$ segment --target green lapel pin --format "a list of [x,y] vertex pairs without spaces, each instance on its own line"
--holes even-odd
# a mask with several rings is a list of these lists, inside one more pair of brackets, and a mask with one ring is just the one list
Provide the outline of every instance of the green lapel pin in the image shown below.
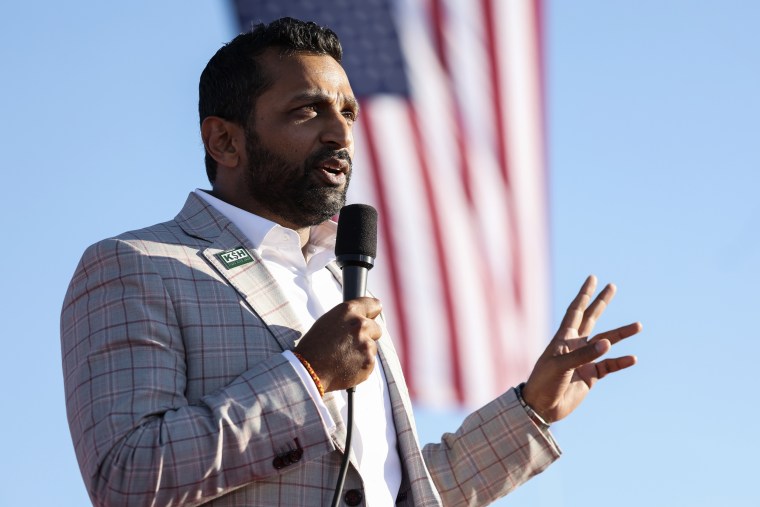
[[248,263],[253,262],[253,258],[246,249],[241,246],[239,247],[216,254],[216,256],[227,269],[231,269]]

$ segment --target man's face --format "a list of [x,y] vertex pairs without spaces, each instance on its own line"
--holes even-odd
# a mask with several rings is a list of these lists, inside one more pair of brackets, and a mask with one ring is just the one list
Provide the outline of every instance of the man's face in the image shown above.
[[352,125],[359,111],[344,69],[332,57],[305,53],[281,57],[274,51],[268,51],[260,59],[273,84],[257,99],[246,132],[247,169],[243,175],[253,205],[283,225],[298,228],[319,224],[337,213],[344,204],[351,174],[353,149]]

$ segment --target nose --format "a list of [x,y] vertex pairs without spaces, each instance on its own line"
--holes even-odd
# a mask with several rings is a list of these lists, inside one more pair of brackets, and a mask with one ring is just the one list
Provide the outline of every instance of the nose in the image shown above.
[[332,110],[330,114],[326,119],[321,138],[323,144],[333,146],[337,149],[347,149],[352,152],[353,146],[352,120],[344,116],[343,112],[338,110]]

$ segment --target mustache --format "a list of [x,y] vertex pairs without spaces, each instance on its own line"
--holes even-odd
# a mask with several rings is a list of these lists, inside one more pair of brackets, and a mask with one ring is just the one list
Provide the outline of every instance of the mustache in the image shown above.
[[352,160],[349,152],[345,149],[336,150],[326,147],[325,147],[318,150],[307,158],[305,165],[306,169],[318,167],[327,160],[335,158],[335,159],[347,161],[349,168],[352,169]]

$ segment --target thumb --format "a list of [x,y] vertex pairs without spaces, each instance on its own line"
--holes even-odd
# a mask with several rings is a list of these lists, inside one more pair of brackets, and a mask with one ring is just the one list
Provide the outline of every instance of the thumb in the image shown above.
[[609,351],[611,347],[611,342],[605,338],[594,343],[589,344],[574,351],[559,357],[559,361],[561,368],[565,371],[573,370],[583,365],[594,361]]

